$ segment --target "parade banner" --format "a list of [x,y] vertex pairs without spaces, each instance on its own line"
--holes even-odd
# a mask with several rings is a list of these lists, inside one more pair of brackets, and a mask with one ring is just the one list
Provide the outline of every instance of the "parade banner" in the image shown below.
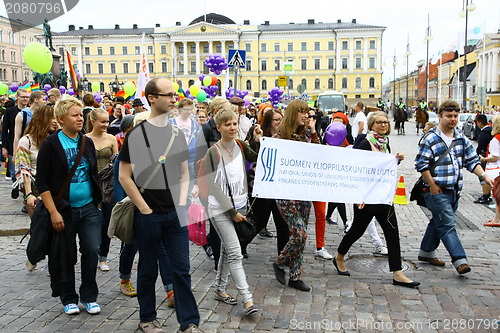
[[264,137],[261,141],[253,190],[253,197],[297,200],[352,203],[383,204],[391,204],[394,199],[397,177],[397,159],[395,155],[369,151],[352,149]]

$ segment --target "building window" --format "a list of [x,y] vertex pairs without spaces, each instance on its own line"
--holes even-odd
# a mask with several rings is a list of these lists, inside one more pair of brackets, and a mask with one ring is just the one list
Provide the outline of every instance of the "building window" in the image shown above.
[[306,70],[307,68],[307,59],[301,59],[301,70]]
[[376,41],[374,40],[370,40],[369,43],[369,48],[371,49],[375,49],[376,47]]
[[127,63],[123,63],[123,73],[128,74],[129,72],[129,64]]
[[275,71],[279,71],[280,69],[280,60],[278,59],[277,58],[274,62],[275,65],[274,68]]
[[342,41],[342,50],[348,50],[348,41]]
[[265,43],[261,43],[261,52],[266,52],[267,50],[267,44]]
[[179,44],[178,47],[178,53],[183,54],[184,52],[184,46],[183,44]]
[[355,97],[356,99],[360,99],[361,97],[361,95],[360,94],[356,94]]
[[136,69],[136,73],[138,73],[140,68],[140,63],[139,62],[135,63],[136,67],[135,65]]
[[375,88],[375,80],[373,77],[369,79],[369,88]]
[[319,70],[320,68],[320,59],[314,59],[314,68],[315,70]]
[[167,52],[167,45],[165,44],[161,44],[160,47],[160,53],[162,54],[166,54]]
[[293,42],[288,42],[288,51],[293,51]]
[[85,64],[86,74],[91,74],[91,64]]
[[76,56],[76,51],[77,53],[76,47],[71,47],[71,54],[72,56]]
[[267,90],[267,82],[268,81],[264,80],[262,82],[262,90]]
[[103,74],[104,72],[103,68],[103,64],[101,63],[99,63],[98,66],[98,72],[99,74]]
[[63,58],[64,56],[64,52],[65,54],[64,47],[59,47],[59,53]]
[[110,66],[110,72],[113,74],[117,73],[116,72],[116,65],[115,63],[111,63]]
[[356,78],[355,83],[355,88],[357,89],[361,89],[361,78]]
[[90,47],[85,47],[84,50],[84,55],[86,56],[90,55]]
[[151,62],[147,65],[149,65],[149,73],[154,74],[154,63]]
[[122,49],[123,56],[124,55],[128,55],[128,50],[127,46],[123,46]]
[[245,69],[245,70],[250,71],[251,71],[251,60],[246,60]]
[[179,62],[178,67],[178,71],[179,73],[183,73],[184,71],[184,64],[183,62]]
[[195,71],[196,73],[196,62],[190,62],[190,71],[194,73]]
[[315,42],[314,45],[314,49],[315,51],[319,51],[320,49],[320,42]]
[[102,55],[103,53],[102,47],[98,47],[97,49],[97,53],[98,55]]
[[250,91],[251,89],[252,91],[252,84],[251,80],[247,80],[246,83],[246,90]]
[[218,43],[220,44],[216,44],[216,53],[221,53],[222,51],[221,52],[222,48],[222,44]]
[[110,55],[115,55],[115,47],[110,47]]
[[140,46],[135,46],[134,51],[135,49],[135,54],[138,55],[140,54]]
[[15,64],[16,60],[16,53],[15,51],[11,51],[11,62],[14,62]]
[[318,90],[320,89],[320,79],[315,79],[315,88],[313,89]]
[[347,78],[343,78],[342,81],[342,87],[343,89],[347,89],[348,85],[348,81]]
[[275,52],[279,52],[280,50],[280,44],[279,43],[275,43],[274,46],[274,50]]
[[369,94],[369,98],[375,98],[375,95],[373,94]]
[[[3,29],[0,29],[0,42],[3,42]],[[3,71],[0,71],[0,75],[2,72]]]
[[301,85],[305,88],[303,89],[307,89],[307,80],[306,79],[302,79],[301,81]]
[[328,50],[334,50],[334,43],[333,41],[329,41],[328,44]]
[[27,43],[27,37],[26,36],[22,36],[22,45],[26,45]]
[[334,68],[334,60],[335,59],[331,58],[329,59],[328,60],[328,69],[333,70]]
[[293,86],[294,88],[294,83],[292,79],[290,78],[289,77],[288,84],[288,88],[290,89],[294,89]]
[[261,63],[261,70],[263,71],[267,71],[267,62],[266,60],[262,60]]
[[361,41],[360,40],[356,40],[355,44],[356,50],[360,50],[362,49],[361,45]]
[[348,69],[348,58],[342,58],[342,69]]
[[148,46],[147,48],[149,56],[150,55],[154,54],[153,53],[153,46]]
[[245,43],[245,49],[247,52],[251,52],[251,43]]
[[328,89],[334,89],[334,82],[332,78],[331,77],[328,81]]
[[14,82],[18,81],[17,76],[17,71],[18,70],[14,69],[13,68],[12,73],[13,80]]
[[167,62],[163,61],[161,64],[161,69],[162,73],[166,73],[168,70],[167,66]]
[[370,57],[369,60],[369,68],[371,69],[375,69],[375,57]]
[[234,44],[233,43],[229,43],[228,45],[228,49],[234,49]]
[[209,44],[203,44],[203,53],[209,53]]
[[15,35],[13,31],[9,31],[9,43],[14,44],[15,44]]
[[357,69],[361,69],[361,62],[362,58],[360,57],[356,57],[355,62],[355,68]]
[[307,51],[307,42],[301,42],[301,51]]
[[190,47],[190,52],[191,54],[195,54],[196,52],[196,48],[194,44],[191,44]]

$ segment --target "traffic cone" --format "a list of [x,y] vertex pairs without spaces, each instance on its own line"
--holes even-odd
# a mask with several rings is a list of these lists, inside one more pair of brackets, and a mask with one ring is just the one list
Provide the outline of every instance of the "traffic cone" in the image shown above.
[[404,181],[404,176],[400,176],[400,179],[398,183],[394,199],[394,203],[397,204],[403,205],[407,205],[408,203]]

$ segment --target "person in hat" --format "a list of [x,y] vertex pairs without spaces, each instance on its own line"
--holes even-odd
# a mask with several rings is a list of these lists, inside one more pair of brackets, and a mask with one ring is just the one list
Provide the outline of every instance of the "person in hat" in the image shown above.
[[229,101],[232,105],[234,105],[238,107],[237,111],[238,113],[238,126],[239,138],[243,140],[247,135],[249,131],[252,126],[252,122],[251,121],[247,116],[247,109],[245,105],[245,100],[239,97],[234,97],[230,98]]
[[145,111],[142,100],[138,98],[135,98],[133,101],[132,107],[133,107],[132,113],[135,114],[141,113],[141,112]]

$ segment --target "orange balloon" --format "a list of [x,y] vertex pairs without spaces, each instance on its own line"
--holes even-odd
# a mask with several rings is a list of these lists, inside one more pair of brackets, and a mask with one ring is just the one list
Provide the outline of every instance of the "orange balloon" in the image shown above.
[[212,80],[211,85],[216,85],[218,82],[218,80],[216,76],[212,76]]

